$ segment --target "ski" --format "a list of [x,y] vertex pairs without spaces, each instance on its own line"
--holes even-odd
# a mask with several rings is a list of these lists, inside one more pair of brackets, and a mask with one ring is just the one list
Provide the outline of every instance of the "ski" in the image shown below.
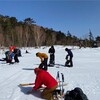
[[[23,84],[19,84],[19,86],[26,86],[31,85],[35,85],[35,83],[25,83]],[[65,83],[65,85],[64,83],[63,86],[67,86],[68,84],[69,83]],[[62,85],[61,85],[60,85],[57,87],[62,86]],[[58,83],[59,83],[59,82],[58,81]]]
[[58,70],[56,80],[58,80],[58,88],[59,86],[61,91],[61,82],[59,72]]
[[19,84],[19,86],[26,86],[31,85],[35,85],[35,83],[26,83],[24,84]]
[[50,67],[54,67],[54,64],[49,64],[46,66]]
[[[54,95],[57,99],[58,100],[58,98],[64,98],[64,84],[65,86],[64,79],[64,75],[65,74],[61,73],[61,78],[59,72],[58,70],[56,78],[58,81],[59,82],[58,87],[60,88],[58,88],[54,91]],[[68,85],[68,84],[69,83],[65,84]]]
[[48,64],[48,67],[52,67],[59,68],[65,67],[65,65],[61,64]]
[[64,75],[65,74],[61,73],[62,79],[62,88],[61,93],[62,97],[64,94],[64,90],[63,86],[64,82]]

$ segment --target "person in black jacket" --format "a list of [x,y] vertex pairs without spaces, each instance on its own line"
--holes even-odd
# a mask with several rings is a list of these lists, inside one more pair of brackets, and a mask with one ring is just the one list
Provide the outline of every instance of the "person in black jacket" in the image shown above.
[[72,58],[73,58],[73,54],[71,50],[71,49],[66,48],[65,51],[67,51],[68,55],[67,53],[66,58],[65,66],[68,67],[73,67],[73,63]]
[[50,65],[54,65],[55,63],[55,49],[53,45],[52,45],[48,52],[49,54],[50,52],[50,59],[49,63]]

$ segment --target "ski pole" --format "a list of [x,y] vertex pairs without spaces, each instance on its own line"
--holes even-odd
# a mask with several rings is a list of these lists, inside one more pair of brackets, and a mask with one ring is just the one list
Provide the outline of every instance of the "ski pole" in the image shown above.
[[64,76],[63,73],[61,73],[62,77],[62,92],[61,92],[63,96],[64,91],[63,84],[64,80]]
[[59,70],[57,73],[57,78],[59,86],[58,84],[59,88],[60,86],[60,92],[61,90],[61,86],[60,79]]
[[59,79],[59,72],[58,70],[56,79]]

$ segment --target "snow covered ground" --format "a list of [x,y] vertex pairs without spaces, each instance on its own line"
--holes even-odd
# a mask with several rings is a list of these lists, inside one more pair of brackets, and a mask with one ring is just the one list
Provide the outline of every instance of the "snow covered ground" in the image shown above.
[[[80,87],[87,96],[89,100],[99,100],[100,98],[100,48],[84,48],[80,49],[71,47],[68,48],[72,48],[72,51],[74,55],[73,61],[74,65],[72,68],[65,67],[59,66],[59,68],[53,67],[49,67],[48,72],[50,72],[56,79],[57,72],[63,73],[65,77],[65,82],[69,84],[66,86],[64,86],[65,90],[65,92],[73,89],[76,87]],[[34,82],[35,78],[35,74],[34,73],[33,68],[38,67],[39,62],[40,64],[40,60],[39,58],[35,56],[36,52],[43,52],[48,54],[48,49],[51,47],[42,47],[38,49],[32,48],[27,48],[27,49],[30,53],[29,54],[25,54],[25,51],[26,49],[21,49],[22,55],[22,57],[19,57],[20,63],[11,65],[5,64],[3,63],[5,62],[0,61],[0,100],[43,100],[37,96],[40,95],[39,91],[38,91],[35,93],[27,95],[26,93],[27,91],[32,89],[32,86],[24,87],[19,87],[18,85],[21,83],[29,83]],[[55,63],[60,64],[64,64],[65,62],[66,53],[65,50],[66,47],[62,46],[55,46],[56,53],[55,54]],[[4,53],[3,55],[1,52],[0,50],[0,58],[4,57]]]

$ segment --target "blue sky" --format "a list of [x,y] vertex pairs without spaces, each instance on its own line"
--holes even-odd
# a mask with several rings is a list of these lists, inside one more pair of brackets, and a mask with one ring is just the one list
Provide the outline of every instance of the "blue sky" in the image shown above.
[[86,38],[88,35],[90,29],[94,37],[99,36],[100,36],[100,1],[94,0],[0,0],[0,14],[5,16],[6,15],[11,17],[15,17],[19,20],[17,21],[22,21],[26,18],[30,18],[29,17],[36,21],[36,24],[40,26],[51,28],[52,28],[57,31],[61,31],[65,33],[69,32],[67,31],[69,30],[71,34],[80,38]]

